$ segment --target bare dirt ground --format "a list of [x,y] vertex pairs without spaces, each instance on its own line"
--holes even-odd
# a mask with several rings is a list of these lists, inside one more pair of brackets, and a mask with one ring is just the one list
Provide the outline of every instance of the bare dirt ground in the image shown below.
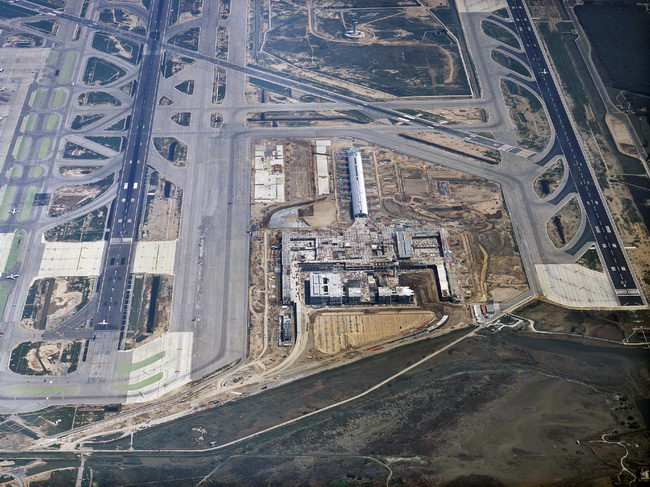
[[476,125],[488,122],[488,115],[485,109],[473,107],[450,107],[448,108],[422,109],[412,110],[403,110],[404,112],[418,116],[421,118],[438,122],[446,122],[450,124],[458,124],[456,123]]
[[95,280],[85,277],[59,277],[36,280],[31,286],[20,324],[24,327],[30,329],[43,329],[55,327],[82,307],[87,302]]
[[605,120],[619,151],[632,157],[639,157],[639,155],[631,135],[627,129],[626,125],[617,118],[607,113],[605,119]]
[[284,146],[286,187],[285,190],[285,197],[287,201],[312,198],[315,196],[314,169],[314,164],[312,152],[312,146],[309,141],[294,139],[277,141]]
[[369,147],[375,154],[381,191],[381,211],[377,217],[387,222],[395,218],[407,218],[426,223],[445,226],[450,231],[450,245],[458,265],[464,296],[470,300],[511,297],[527,290],[527,283],[520,258],[514,242],[511,225],[499,186],[492,182],[381,148]]
[[549,141],[551,132],[550,125],[545,112],[541,104],[530,91],[512,82],[506,81],[502,83],[502,91],[505,102],[510,109],[510,115],[515,128],[515,133],[520,146],[535,151],[542,151]]
[[12,353],[10,367],[12,371],[22,374],[31,375],[37,375],[60,376],[77,369],[82,342],[70,340],[50,340],[52,341],[32,342],[24,342],[18,345]]
[[551,217],[547,223],[547,231],[550,239],[557,248],[560,248],[567,244],[576,234],[580,226],[582,215],[582,210],[576,197],[573,197],[560,209]]
[[73,341],[50,341],[48,342],[43,342],[37,349],[33,349],[28,353],[27,358],[28,366],[33,370],[42,370],[50,375],[64,375],[69,367],[71,363],[62,361],[61,357],[64,352],[70,350],[73,345]]
[[316,314],[313,324],[314,344],[319,351],[329,354],[333,354],[349,348],[356,348],[375,343],[381,343],[390,338],[401,336],[412,330],[429,325],[435,317],[434,313],[422,310],[374,311],[365,310],[354,312],[328,312]]
[[[469,88],[459,49],[452,37],[445,35],[446,31],[430,13],[425,6],[412,3],[391,5],[359,5],[348,2],[322,2],[317,5],[296,0],[287,0],[278,5],[271,3],[270,13],[268,4],[262,3],[257,21],[260,26],[253,40],[256,49],[250,50],[250,62],[321,84],[329,85],[362,96],[387,99],[397,96],[426,96],[468,94]],[[344,35],[355,19],[358,23],[358,30],[364,32],[362,36],[352,39]],[[341,10],[330,8],[336,5],[343,6]],[[404,62],[415,58],[419,62]]]
[[312,227],[327,227],[335,224],[337,220],[336,203],[333,198],[330,198],[325,200],[319,201],[304,208],[299,214],[303,220],[307,222]]
[[470,143],[463,140],[440,133],[430,132],[423,133],[418,133],[416,137],[443,147],[457,151],[495,163],[499,163],[501,160],[501,156],[499,152]]
[[141,240],[148,241],[175,240],[178,236],[179,232],[183,193],[182,189],[155,173],[150,180],[150,185],[144,217],[141,226]]
[[112,175],[103,180],[83,185],[67,185],[59,187],[53,195],[48,212],[49,216],[59,216],[73,209],[78,208],[87,204],[105,192],[111,186],[113,179]]
[[536,193],[540,198],[544,198],[555,192],[562,180],[565,170],[564,160],[560,159],[559,160],[547,167],[547,169],[534,181],[533,186]]
[[100,169],[102,166],[64,166],[59,169],[61,175],[65,177],[74,178],[79,178],[84,177]]

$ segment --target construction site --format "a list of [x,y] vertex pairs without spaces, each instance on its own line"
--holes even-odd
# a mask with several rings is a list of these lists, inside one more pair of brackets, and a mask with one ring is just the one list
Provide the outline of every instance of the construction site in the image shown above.
[[[286,357],[290,346],[297,344],[312,358],[379,346],[439,327],[449,327],[471,318],[471,303],[489,301],[491,310],[500,301],[510,300],[528,289],[523,267],[513,239],[510,223],[498,184],[368,144],[342,139],[267,139],[253,142],[252,180],[251,299],[251,349],[275,361]],[[261,349],[265,333],[271,345]]]

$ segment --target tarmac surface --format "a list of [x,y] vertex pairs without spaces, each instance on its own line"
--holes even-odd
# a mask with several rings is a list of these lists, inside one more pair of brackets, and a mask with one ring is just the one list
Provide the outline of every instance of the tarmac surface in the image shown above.
[[[6,178],[7,169],[17,162],[12,155],[23,130],[16,131],[0,181],[18,188],[12,204],[20,210],[28,187],[36,185],[40,193],[51,193],[62,184],[95,182],[115,172],[116,184],[87,205],[58,217],[47,216],[47,206],[34,207],[26,219],[0,217],[0,234],[20,229],[28,232],[21,253],[20,279],[12,281],[0,341],[0,412],[36,410],[51,404],[122,402],[141,393],[155,395],[158,385],[125,392],[130,376],[118,373],[119,366],[131,364],[133,352],[119,350],[125,309],[129,306],[128,282],[143,204],[147,166],[183,189],[183,207],[174,270],[174,289],[170,333],[192,333],[190,377],[192,381],[246,356],[248,324],[248,254],[250,234],[250,144],[258,137],[311,137],[359,139],[500,183],[531,290],[508,304],[513,305],[543,291],[537,266],[572,264],[593,241],[597,241],[622,304],[636,302],[634,279],[604,204],[551,77],[541,74],[547,67],[526,16],[516,11],[520,0],[511,0],[516,22],[500,22],[524,39],[525,51],[508,50],[530,68],[538,82],[523,78],[492,61],[489,53],[505,46],[483,34],[480,24],[484,19],[499,20],[488,13],[460,13],[463,30],[481,87],[481,98],[440,98],[370,102],[339,94],[245,65],[249,23],[246,2],[232,2],[228,19],[219,19],[219,1],[205,2],[202,17],[168,26],[169,1],[154,2],[146,38],[98,22],[99,10],[117,5],[107,0],[91,1],[85,16],[81,18],[82,0],[69,0],[63,13],[25,0],[16,3],[41,13],[35,19],[58,19],[60,27],[56,37],[48,38],[47,45],[57,56],[42,73],[35,73],[26,96],[28,100],[40,89],[49,101],[57,90],[65,91],[65,101],[60,107],[22,105],[17,126],[32,114],[38,117],[34,129],[26,131],[34,140],[20,165],[47,167],[42,177]],[[49,228],[114,202],[109,238],[96,298],[57,330],[26,330],[19,325],[31,280],[37,275],[44,250],[41,235]],[[59,377],[24,377],[8,371],[10,352],[20,342],[56,338],[88,340],[88,354],[75,373]],[[506,77],[531,89],[546,103],[554,132],[545,150],[529,158],[521,156],[508,111],[501,94],[500,81]],[[92,37],[98,29],[145,45],[145,54],[137,67],[113,55],[109,60],[127,72],[120,80],[97,88],[83,85],[83,72],[89,56],[108,57],[92,47]],[[245,122],[251,112],[347,109],[354,106],[375,119],[363,126],[343,126],[252,128]],[[108,151],[104,161],[71,161],[61,158],[66,139],[88,135],[117,135],[107,127],[128,116],[132,117],[126,149],[120,153]],[[492,166],[400,137],[433,130],[502,150],[502,163]],[[556,249],[546,234],[546,221],[574,194],[580,195],[589,217],[573,240],[563,249]],[[324,103],[248,104],[244,89],[249,75],[331,100]],[[485,108],[490,120],[481,126],[456,125],[452,128],[404,116],[398,108],[461,107]],[[570,157],[571,174],[552,197],[542,200],[532,191],[532,182],[560,156]],[[186,167],[173,166],[151,148],[151,137],[175,137],[189,148]],[[161,56],[165,50],[198,60],[167,79],[160,76]],[[99,89],[113,95],[121,104],[98,107],[78,105],[78,95]],[[169,44],[168,38],[192,27],[201,27],[198,52]],[[226,96],[221,104],[212,104],[214,69],[219,66],[227,70]],[[216,26],[228,27],[230,35],[227,61],[215,58]],[[97,171],[74,180],[62,176],[58,169],[74,163],[82,166],[101,165]],[[102,113],[104,118],[73,132],[68,126],[76,114]],[[184,111],[192,113],[191,125],[183,128],[169,119],[172,114]],[[196,81],[193,95],[182,94],[175,86],[188,78]],[[52,138],[52,149],[45,159],[37,157],[41,139]],[[146,19],[150,12],[133,3],[119,6]],[[139,83],[134,99],[119,88],[133,80]],[[57,113],[61,120],[55,129],[45,129],[46,116]],[[220,129],[210,128],[210,116],[218,112],[224,120]],[[157,104],[161,95],[174,99],[171,107]],[[496,139],[476,135],[471,132],[488,129]],[[398,127],[385,122],[386,118],[405,118]],[[78,40],[70,42],[78,24],[82,26]],[[4,21],[0,26],[17,27],[21,21]],[[72,64],[70,77],[64,79],[65,63]]]
[[524,46],[529,64],[535,74],[539,93],[542,97],[555,130],[562,152],[568,165],[573,183],[582,200],[589,224],[603,260],[604,268],[609,275],[622,305],[643,305],[635,280],[622,243],[618,235],[592,168],[586,159],[558,89],[555,79],[537,39],[529,14],[522,0],[507,0],[514,23]]

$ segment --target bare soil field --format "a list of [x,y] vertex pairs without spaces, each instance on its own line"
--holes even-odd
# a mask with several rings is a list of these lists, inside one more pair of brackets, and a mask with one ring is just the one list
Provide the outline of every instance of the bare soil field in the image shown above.
[[65,177],[72,178],[81,178],[93,173],[101,168],[101,166],[63,166],[59,168],[60,174]]
[[142,274],[134,275],[132,297],[132,302],[129,315],[125,341],[127,349],[133,348],[162,334],[169,329],[171,313],[173,286],[173,277],[169,276]]
[[508,80],[503,80],[501,88],[506,105],[510,108],[510,116],[514,125],[517,138],[519,145],[528,149],[542,152],[550,140],[551,131],[549,122],[541,102],[530,91],[515,83]]
[[366,311],[355,312],[327,312],[317,314],[313,323],[314,345],[321,352],[328,354],[333,354],[349,348],[355,348],[385,341],[390,338],[401,336],[412,330],[429,325],[436,316],[431,312],[422,310],[384,311]]
[[565,164],[562,158],[548,166],[538,177],[534,182],[533,186],[536,193],[540,198],[544,198],[554,193],[559,186],[564,176],[565,170]]
[[79,360],[82,342],[69,340],[58,340],[60,341],[26,342],[21,343],[12,351],[10,365],[10,370],[21,374],[30,375],[47,375],[60,376],[76,370]]
[[251,127],[294,127],[317,126],[329,126],[333,125],[340,126],[349,126],[369,123],[373,119],[360,113],[353,113],[342,111],[325,110],[321,111],[271,112],[248,114],[247,125]]
[[432,143],[441,148],[450,150],[453,152],[458,152],[464,155],[479,159],[483,162],[498,164],[501,160],[501,155],[498,151],[483,147],[477,145],[445,134],[432,132],[417,133],[415,138]]
[[[270,3],[271,13],[267,12],[267,5],[263,4],[258,19],[262,27],[253,40],[254,49],[252,55],[254,63],[276,71],[284,72],[296,77],[306,77],[314,82],[359,95],[380,98],[400,96],[424,96],[469,94],[470,90],[459,48],[454,39],[426,6],[411,2],[404,4],[365,4],[361,7],[354,2],[323,2],[315,6],[305,0],[283,0]],[[356,21],[358,35],[348,35]]]
[[582,210],[576,197],[574,196],[561,208],[551,217],[547,223],[547,232],[554,245],[558,248],[565,246],[576,234],[580,226],[582,218]]
[[178,237],[182,205],[182,198],[183,192],[180,188],[164,178],[156,171],[152,171],[149,180],[149,189],[147,195],[145,210],[141,224],[140,233],[140,240],[147,241],[174,240]]
[[407,218],[426,223],[445,226],[450,231],[450,245],[458,263],[461,285],[467,299],[481,300],[491,297],[499,300],[515,296],[527,290],[527,281],[514,239],[511,225],[499,186],[495,183],[438,165],[402,155],[389,150],[370,146],[364,149],[374,151],[379,181],[382,210],[375,217],[387,222],[395,218]]
[[475,125],[488,122],[488,115],[485,109],[473,107],[449,107],[447,108],[423,109],[402,109],[401,111],[407,114],[416,116],[423,119],[441,123],[456,124],[470,124]]
[[70,185],[62,186],[57,189],[52,197],[48,213],[51,217],[59,216],[72,210],[83,206],[91,202],[102,194],[113,184],[114,174],[112,174],[97,182],[81,185]]
[[285,195],[286,201],[309,199],[315,197],[315,186],[313,173],[314,167],[311,142],[307,140],[293,139],[277,140],[277,144],[282,144],[284,148],[285,167]]
[[37,329],[41,330],[54,328],[70,316],[81,309],[89,300],[95,279],[84,277],[58,277],[37,280],[31,285],[20,324],[27,329]]

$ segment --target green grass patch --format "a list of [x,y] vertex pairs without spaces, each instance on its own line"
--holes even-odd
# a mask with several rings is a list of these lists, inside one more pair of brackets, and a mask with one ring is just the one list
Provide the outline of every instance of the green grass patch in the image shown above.
[[11,287],[5,283],[0,283],[0,317],[2,317],[3,316],[6,305],[7,300],[9,295],[11,291]]
[[4,272],[12,272],[17,268],[18,257],[21,245],[25,238],[27,234],[24,230],[17,230],[14,234],[11,247],[5,266]]
[[59,60],[59,54],[57,51],[51,50],[46,60],[46,65],[49,67],[55,67],[57,64]]
[[37,117],[37,116],[33,114],[29,114],[23,121],[23,126],[22,131],[25,132],[31,131],[33,130],[36,123]]
[[123,148],[125,139],[124,137],[116,136],[87,136],[86,139],[92,142],[99,144],[112,150],[117,152],[121,152]]
[[30,170],[30,177],[37,178],[37,177],[41,177],[44,173],[45,170],[43,166],[39,165],[35,166],[33,166]]
[[194,27],[187,30],[177,34],[171,37],[168,41],[170,43],[189,50],[197,51],[199,42],[200,28],[198,27]]
[[153,384],[161,380],[163,376],[162,372],[153,375],[142,381],[132,384],[118,385],[117,388],[119,390],[124,390],[131,391],[138,390]]
[[58,127],[59,121],[59,116],[54,114],[52,114],[47,117],[45,124],[45,130],[49,131],[53,131],[54,130]]
[[59,71],[58,80],[65,83],[70,82],[71,77],[75,64],[77,55],[74,51],[69,51],[64,55],[62,66]]
[[8,219],[10,206],[13,202],[17,189],[15,186],[6,186],[2,199],[2,203],[0,205],[0,220],[4,220]]
[[30,106],[34,108],[40,108],[42,104],[44,94],[44,90],[40,88],[34,92],[30,101]]
[[80,106],[97,106],[104,105],[119,106],[121,105],[121,101],[108,93],[101,91],[93,91],[84,93],[79,96],[78,102]]
[[129,364],[120,364],[117,368],[117,372],[120,374],[125,374],[142,368],[152,364],[162,359],[165,355],[165,350],[158,353],[141,361]]
[[17,149],[15,149],[15,158],[20,161],[24,160],[26,156],[27,149],[31,144],[31,137],[25,136],[20,137],[20,141],[17,145]]
[[253,77],[249,78],[251,84],[258,87],[270,90],[285,96],[291,96],[292,92],[290,88],[286,87],[264,80]]
[[22,17],[28,17],[32,16],[37,15],[37,12],[15,5],[10,4],[6,2],[0,2],[0,18],[6,19],[10,19]]
[[45,137],[40,140],[38,153],[38,157],[39,159],[43,159],[49,154],[50,150],[51,138],[49,137]]
[[65,100],[66,94],[66,90],[63,88],[58,88],[54,90],[54,95],[52,99],[51,106],[53,108],[57,108],[62,106]]
[[10,178],[18,178],[22,176],[23,172],[23,166],[19,165],[15,165],[7,172],[7,176]]
[[25,25],[35,29],[43,33],[50,35],[55,35],[58,28],[58,24],[51,20],[39,20],[41,21],[30,22],[26,22]]
[[46,241],[71,242],[82,242],[97,241],[102,239],[104,232],[108,211],[107,207],[101,207],[87,214],[68,221],[45,231],[44,236]]
[[38,191],[38,186],[29,186],[27,189],[22,209],[20,214],[19,219],[23,221],[28,219],[30,217],[35,195]]

